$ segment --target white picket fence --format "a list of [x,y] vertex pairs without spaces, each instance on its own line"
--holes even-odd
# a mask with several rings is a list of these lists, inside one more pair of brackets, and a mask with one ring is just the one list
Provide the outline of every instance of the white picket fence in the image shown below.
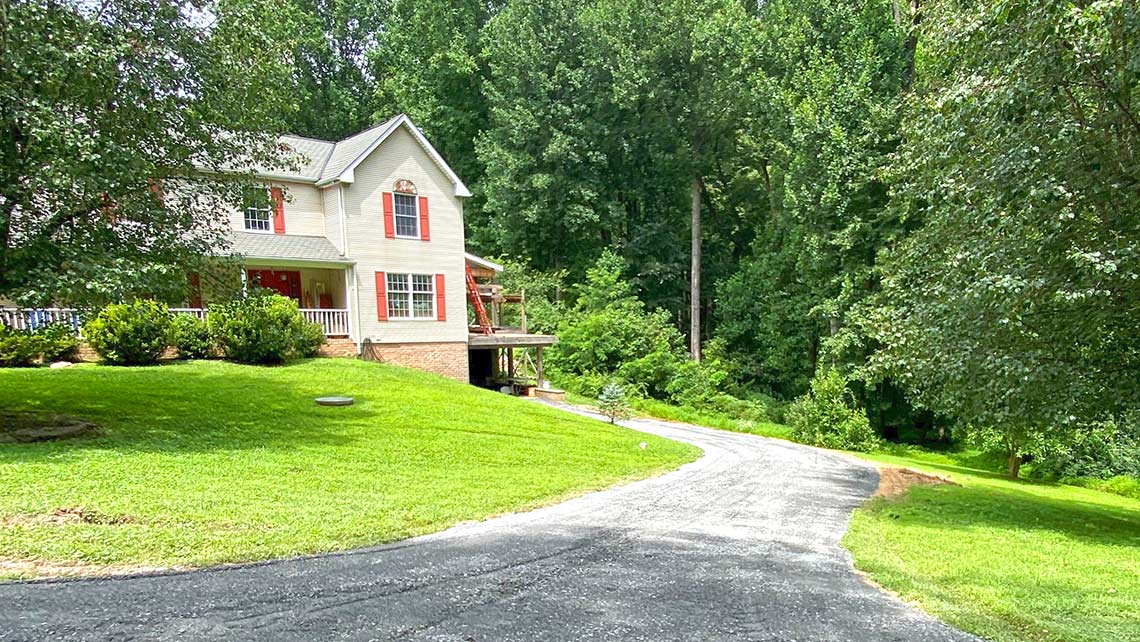
[[[62,324],[71,326],[75,331],[77,336],[81,336],[82,317],[80,311],[72,308],[22,308],[0,307],[0,324],[22,330],[32,330],[51,324]],[[320,324],[327,336],[349,336],[349,311],[345,309],[300,309],[306,320]],[[177,314],[189,314],[204,320],[209,312],[205,308],[172,308],[171,311]]]

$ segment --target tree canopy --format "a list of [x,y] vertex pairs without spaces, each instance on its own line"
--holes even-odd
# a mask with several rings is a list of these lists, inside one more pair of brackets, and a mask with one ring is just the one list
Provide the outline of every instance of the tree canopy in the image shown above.
[[[821,387],[888,440],[925,432],[935,423],[1002,444],[1014,467],[1041,444],[1118,423],[1140,405],[1140,218],[1138,9],[1125,0],[1074,3],[1060,0],[765,0],[483,0],[290,0],[270,6],[263,0],[109,0],[103,4],[0,0],[0,291],[27,301],[112,299],[155,288],[219,242],[216,204],[239,197],[242,181],[207,181],[195,168],[230,166],[239,155],[271,157],[271,133],[339,138],[402,111],[411,115],[475,193],[464,206],[468,246],[520,268],[519,282],[541,284],[536,322],[566,334],[551,366],[598,383],[611,376],[664,400],[746,398],[789,400]],[[689,357],[706,348],[712,364],[685,364],[685,338]]]

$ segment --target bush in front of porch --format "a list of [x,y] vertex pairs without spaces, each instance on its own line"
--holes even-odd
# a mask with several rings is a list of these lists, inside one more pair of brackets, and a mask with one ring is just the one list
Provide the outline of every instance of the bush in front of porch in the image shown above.
[[318,348],[326,342],[324,331],[319,324],[307,321],[301,313],[295,300],[277,294],[258,293],[244,298],[210,306],[207,321],[211,340],[228,359],[241,363],[258,364],[278,364],[293,358],[314,356]]

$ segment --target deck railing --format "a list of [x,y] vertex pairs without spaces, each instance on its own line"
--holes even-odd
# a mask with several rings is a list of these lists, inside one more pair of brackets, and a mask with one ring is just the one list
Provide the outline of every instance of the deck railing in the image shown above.
[[[82,318],[80,310],[69,308],[20,308],[0,307],[0,324],[22,330],[33,330],[51,324],[62,324],[71,326],[75,331],[77,336],[81,336]],[[323,327],[326,336],[349,336],[349,317],[347,309],[300,309],[302,315],[309,321],[317,323]],[[209,312],[205,308],[171,308],[171,312],[178,314],[188,314],[204,320]]]

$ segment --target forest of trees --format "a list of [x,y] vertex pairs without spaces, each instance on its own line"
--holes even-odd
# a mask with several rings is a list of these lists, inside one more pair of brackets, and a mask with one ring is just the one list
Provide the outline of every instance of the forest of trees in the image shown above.
[[[112,80],[34,86],[19,47],[45,46],[30,31],[70,33],[89,20],[157,41],[138,16],[175,12],[186,30],[207,22],[218,49],[201,55],[200,69],[231,74],[229,87],[203,70],[199,84],[163,87],[168,103],[180,98],[192,115],[172,122],[163,105],[105,131],[186,129],[180,143],[206,140],[220,113],[231,127],[338,139],[403,111],[411,116],[475,193],[465,207],[469,249],[511,262],[514,282],[529,287],[537,321],[563,337],[551,369],[595,392],[616,377],[648,396],[740,412],[824,393],[838,376],[877,436],[892,440],[968,436],[1008,454],[1010,470],[1096,434],[1123,454],[1109,472],[1140,474],[1134,411],[1140,406],[1140,42],[1140,9],[1128,0],[588,0],[221,0],[217,2],[109,1],[103,14],[40,0],[3,0],[0,95],[67,95],[86,106],[118,90]],[[3,98],[0,168],[5,173],[3,286],[19,291],[13,261],[31,261],[26,273],[54,273],[54,249],[31,253],[10,224],[11,207],[27,192],[20,184],[18,124],[29,117]],[[148,158],[145,167],[174,166],[213,150],[204,142],[191,152]],[[84,48],[37,61],[39,67],[71,64]],[[52,169],[69,177],[104,162],[97,157],[85,166]],[[61,134],[56,151],[83,146]],[[17,20],[49,9],[58,19]],[[191,53],[203,43],[177,31]]]

